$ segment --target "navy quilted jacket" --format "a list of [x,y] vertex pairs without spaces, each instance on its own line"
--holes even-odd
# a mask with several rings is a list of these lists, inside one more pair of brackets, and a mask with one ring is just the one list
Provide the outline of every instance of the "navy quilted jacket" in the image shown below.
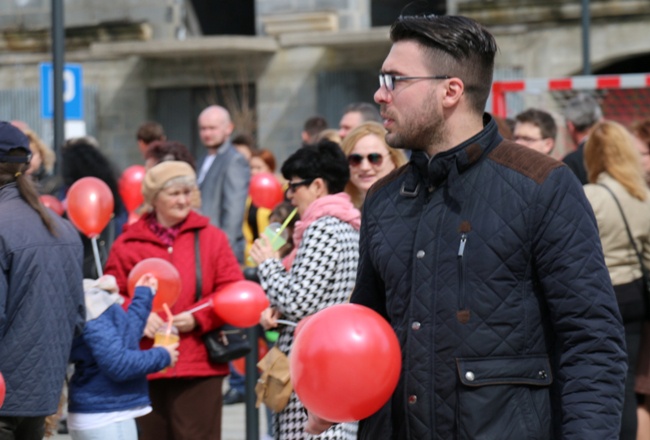
[[403,358],[403,373],[392,399],[376,414],[361,422],[359,439],[461,440],[498,439],[614,439],[618,437],[626,367],[623,328],[603,256],[594,217],[579,182],[568,168],[556,160],[502,139],[493,120],[486,115],[484,130],[464,143],[429,160],[423,152],[415,152],[410,163],[376,184],[366,199],[362,221],[358,278],[352,301],[375,309],[390,322],[400,341]]
[[75,413],[94,413],[126,410],[150,404],[146,374],[161,370],[169,364],[171,358],[164,348],[154,348],[144,351],[140,350],[139,343],[148,317],[151,310],[152,296],[148,288],[138,286],[135,290],[135,297],[126,313],[119,304],[114,304],[97,318],[87,322],[82,336],[75,339],[70,360],[75,363],[75,372],[69,384],[69,411]]
[[57,233],[55,237],[47,231],[36,211],[27,204],[19,194],[16,183],[0,187],[0,370],[6,382],[6,398],[0,412],[0,416],[44,416],[56,413],[62,390],[71,344],[75,333],[79,334],[83,328],[85,314],[82,283],[82,247],[78,233],[70,223],[51,212]]

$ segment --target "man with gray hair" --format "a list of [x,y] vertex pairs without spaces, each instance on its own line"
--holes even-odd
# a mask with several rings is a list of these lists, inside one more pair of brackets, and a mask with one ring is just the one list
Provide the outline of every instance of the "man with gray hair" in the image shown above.
[[587,179],[587,175],[584,163],[584,145],[589,134],[594,125],[603,119],[603,114],[600,106],[596,99],[589,95],[580,93],[570,100],[564,110],[564,114],[568,131],[573,141],[578,147],[576,151],[568,154],[564,157],[563,161],[575,174],[583,185],[588,183]]
[[344,109],[342,118],[339,123],[339,135],[343,140],[348,132],[365,122],[372,121],[382,123],[382,119],[376,106],[372,104],[364,102],[356,102],[350,104]]

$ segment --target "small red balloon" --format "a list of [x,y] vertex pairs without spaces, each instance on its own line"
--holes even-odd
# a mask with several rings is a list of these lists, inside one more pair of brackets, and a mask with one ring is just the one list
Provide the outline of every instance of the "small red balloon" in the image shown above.
[[108,224],[113,213],[114,205],[114,200],[110,189],[106,183],[99,179],[94,177],[84,177],[73,184],[68,191],[67,196],[67,210],[69,218],[76,227],[85,235],[90,238],[94,238],[100,234]]
[[[246,356],[236,359],[231,362],[233,369],[241,375],[246,375]],[[267,343],[264,338],[260,337],[258,340],[258,355],[259,353],[258,359],[262,359],[269,351]]]
[[264,291],[260,285],[251,281],[238,281],[227,286],[223,289],[215,294],[213,298],[213,308],[215,313],[223,320],[227,323],[235,326],[244,328],[253,326],[259,323],[261,314],[269,305],[269,301]]
[[6,393],[6,386],[4,378],[1,372],[0,373],[0,409],[3,405]]
[[125,169],[120,178],[118,184],[118,188],[120,196],[128,212],[132,212],[142,204],[144,200],[142,192],[142,183],[147,170],[142,165],[134,165]]
[[302,327],[298,336],[294,340],[290,361],[291,378],[294,389],[302,403],[309,411],[322,418],[334,422],[349,422],[363,419],[375,413],[387,402],[397,386],[401,369],[401,353],[398,340],[393,330],[384,318],[369,308],[354,304],[340,304],[326,308],[313,315]]
[[51,195],[41,195],[39,198],[42,204],[53,211],[61,217],[65,211],[63,204],[55,197]]
[[130,212],[127,219],[127,224],[130,225],[136,222],[140,219],[140,215],[135,212]]
[[133,267],[129,274],[127,282],[128,293],[130,297],[134,296],[136,283],[144,274],[149,273],[158,278],[158,289],[154,297],[152,308],[153,313],[163,311],[163,304],[166,303],[170,308],[176,302],[181,292],[182,287],[180,274],[176,268],[169,262],[160,258],[149,258],[141,261]]
[[272,209],[284,200],[284,193],[281,184],[273,174],[269,173],[259,173],[254,175],[251,179],[249,187],[249,194],[251,198],[252,204],[258,207]]

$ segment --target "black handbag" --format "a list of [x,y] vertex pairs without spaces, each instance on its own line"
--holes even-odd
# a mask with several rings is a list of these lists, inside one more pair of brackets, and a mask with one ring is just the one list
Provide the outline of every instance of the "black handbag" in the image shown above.
[[[205,345],[210,362],[217,363],[226,363],[244,356],[250,352],[252,348],[247,336],[245,329],[239,328],[225,323],[223,326],[214,330],[208,332],[203,335],[202,339]],[[201,299],[202,283],[202,274],[200,252],[199,234],[197,230],[195,233],[195,252],[196,274],[196,291],[195,298],[197,302]]]
[[[598,184],[607,190],[612,196],[617,205],[620,212],[631,244],[638,259],[642,275],[641,279],[629,284],[622,286],[623,288],[616,292],[618,297],[621,293],[629,297],[630,286],[641,284],[640,290],[642,295],[643,307],[642,311],[637,310],[636,312],[630,311],[630,315],[634,314],[638,315],[635,320],[650,319],[650,273],[644,263],[643,258],[635,242],[625,215],[618,199],[610,188],[602,184]],[[628,314],[625,310],[621,310],[621,312],[624,322],[629,322],[626,315]],[[615,285],[615,292],[617,289]]]

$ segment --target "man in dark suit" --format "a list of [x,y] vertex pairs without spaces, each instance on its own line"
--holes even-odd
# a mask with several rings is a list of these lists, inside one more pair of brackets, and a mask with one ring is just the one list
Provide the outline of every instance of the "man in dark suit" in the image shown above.
[[584,163],[584,146],[589,133],[594,126],[603,119],[603,114],[600,106],[597,100],[591,96],[586,94],[578,94],[568,102],[564,112],[568,131],[572,139],[577,146],[576,151],[570,153],[565,156],[563,161],[575,174],[583,185],[588,183],[587,174]]
[[244,239],[242,231],[243,219],[250,178],[250,171],[248,163],[244,157],[236,151],[229,139],[234,127],[228,111],[220,106],[213,105],[208,107],[201,112],[198,119],[200,138],[206,149],[207,153],[199,169],[198,180],[202,203],[202,212],[211,219],[212,224],[222,229],[227,235],[231,246],[239,262],[243,264],[244,246]]

